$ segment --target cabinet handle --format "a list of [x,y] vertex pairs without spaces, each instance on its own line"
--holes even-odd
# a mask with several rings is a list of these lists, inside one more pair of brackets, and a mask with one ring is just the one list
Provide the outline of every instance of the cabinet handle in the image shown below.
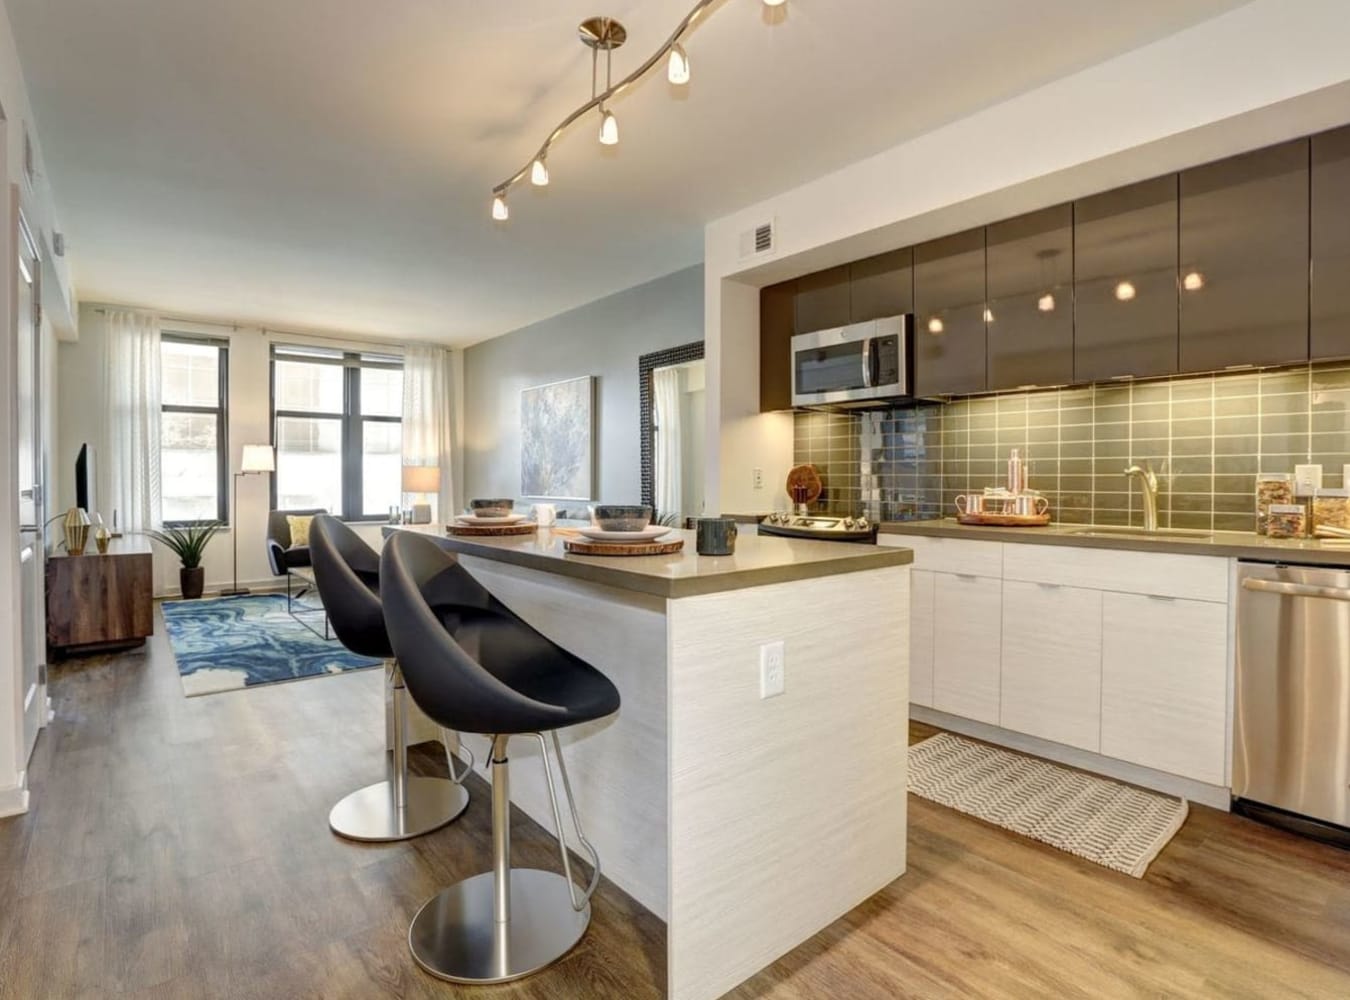
[[1269,581],[1256,578],[1243,579],[1241,586],[1245,590],[1259,592],[1273,593],[1277,595],[1304,598],[1320,598],[1344,601],[1350,601],[1350,589],[1299,584],[1287,582]]
[[1178,599],[1174,596],[1162,595],[1157,595],[1151,594],[1146,596],[1151,600],[1166,602],[1174,602]]
[[959,579],[965,581],[976,581],[978,578],[976,574],[956,573],[955,576]]
[[1063,589],[1063,585],[1055,583],[1051,583],[1038,581],[1038,586],[1047,589],[1052,589],[1054,590]]

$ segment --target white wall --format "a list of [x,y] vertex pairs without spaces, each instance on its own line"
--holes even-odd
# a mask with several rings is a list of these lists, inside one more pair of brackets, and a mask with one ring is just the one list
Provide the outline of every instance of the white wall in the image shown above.
[[[74,504],[73,464],[81,443],[100,441],[106,412],[101,369],[104,346],[101,307],[86,303],[81,309],[79,341],[60,343],[57,360],[59,392],[58,437],[53,456],[59,473],[53,509],[64,509]],[[271,333],[254,326],[229,327],[169,320],[164,327],[229,340],[229,439],[231,471],[238,468],[244,444],[267,444],[270,439],[270,346],[273,341],[295,342],[297,337]],[[238,578],[242,587],[280,587],[285,582],[271,574],[265,551],[266,523],[270,505],[270,483],[267,475],[250,475],[239,480],[239,508],[229,530],[222,531],[210,542],[203,562],[208,592],[232,585],[234,532],[238,533]],[[179,567],[175,557],[155,547],[155,596],[173,596],[179,592]],[[96,454],[96,502],[109,495],[106,460]],[[378,525],[362,531],[378,538]],[[104,519],[111,521],[111,511],[103,510]]]
[[[774,483],[792,459],[792,420],[783,414],[758,414],[758,287],[787,278],[1350,121],[1350,4],[1342,0],[1258,0],[1217,18],[1034,90],[711,223],[705,230],[705,300],[709,373],[709,426],[720,429],[708,456],[707,505],[725,510],[761,509],[765,498],[750,486],[750,468],[760,465]],[[778,244],[769,261],[739,259],[739,235],[745,230],[772,219]]]
[[[19,663],[17,456],[14,446],[14,420],[17,394],[14,237],[16,224],[11,208],[11,184],[18,192],[20,207],[44,252],[51,246],[51,234],[58,231],[57,209],[46,180],[40,138],[30,104],[7,11],[0,3],[0,162],[5,166],[0,182],[0,320],[5,331],[0,359],[0,598],[0,728],[0,816],[25,807],[27,799],[23,786],[26,762],[20,759],[20,725],[22,697]],[[56,259],[44,262],[44,279],[60,301],[44,296],[44,302],[55,319],[69,312],[70,274],[66,260]],[[25,129],[34,147],[36,178],[30,183],[23,170]],[[53,340],[51,323],[45,323],[42,340],[49,348]],[[51,412],[42,412],[39,420],[44,427],[51,427]]]

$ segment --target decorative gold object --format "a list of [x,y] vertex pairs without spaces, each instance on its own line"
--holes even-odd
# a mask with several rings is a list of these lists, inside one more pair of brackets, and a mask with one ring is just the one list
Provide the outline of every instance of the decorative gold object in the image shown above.
[[65,543],[68,554],[73,555],[82,555],[87,545],[90,529],[90,519],[84,508],[72,507],[67,511],[64,521]]

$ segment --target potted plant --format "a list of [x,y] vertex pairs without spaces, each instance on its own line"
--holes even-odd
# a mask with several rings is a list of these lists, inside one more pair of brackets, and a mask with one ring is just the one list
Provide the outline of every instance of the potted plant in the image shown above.
[[180,586],[183,599],[200,599],[204,588],[204,568],[200,565],[205,549],[210,540],[222,527],[221,523],[213,521],[190,525],[166,527],[162,530],[150,530],[147,534],[173,552],[180,559]]

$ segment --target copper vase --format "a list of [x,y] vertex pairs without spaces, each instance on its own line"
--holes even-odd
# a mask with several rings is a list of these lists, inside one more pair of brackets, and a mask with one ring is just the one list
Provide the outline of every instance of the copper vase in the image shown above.
[[73,507],[68,510],[64,520],[65,544],[68,555],[82,555],[87,545],[90,529],[90,520],[84,509],[77,507]]

